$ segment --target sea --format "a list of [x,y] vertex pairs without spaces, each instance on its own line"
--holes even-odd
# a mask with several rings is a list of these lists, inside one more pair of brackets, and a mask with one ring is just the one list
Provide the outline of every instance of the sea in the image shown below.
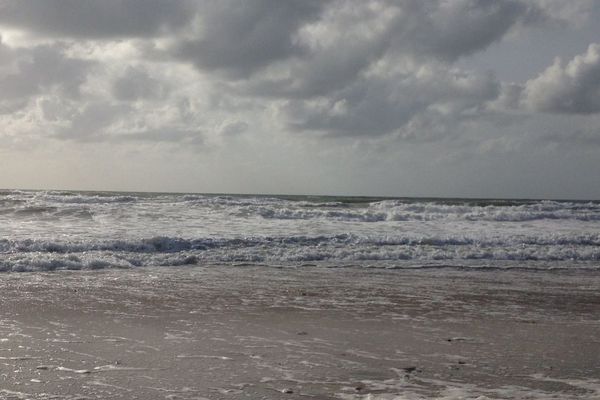
[[600,201],[501,199],[480,199],[400,198],[328,196],[249,195],[2,190],[0,194],[0,271],[5,272],[161,267],[193,265],[222,267],[235,266],[296,267],[418,269],[422,268],[575,270],[600,268]]
[[600,201],[261,195],[1,190],[0,203],[0,399],[274,399],[413,400],[600,399],[598,354],[600,347]]

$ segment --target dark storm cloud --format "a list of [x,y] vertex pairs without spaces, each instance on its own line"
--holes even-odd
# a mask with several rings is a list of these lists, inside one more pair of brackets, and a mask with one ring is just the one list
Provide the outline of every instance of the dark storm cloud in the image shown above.
[[301,54],[305,51],[304,46],[296,41],[295,35],[299,27],[319,16],[321,10],[329,2],[322,0],[247,0],[243,1],[233,0],[203,1],[200,6],[201,24],[201,37],[192,39],[183,40],[173,50],[176,57],[190,61],[200,69],[224,71],[233,77],[246,77],[255,71],[274,62]]
[[189,0],[170,1],[158,0],[9,0],[0,0],[0,24],[53,36],[61,36],[81,38],[101,38],[145,36],[157,35],[165,30],[176,29],[187,23],[194,15],[194,6]]

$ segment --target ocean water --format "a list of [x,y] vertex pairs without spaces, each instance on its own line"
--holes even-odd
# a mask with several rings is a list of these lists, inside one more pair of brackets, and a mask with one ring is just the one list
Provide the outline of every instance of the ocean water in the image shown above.
[[302,266],[386,268],[463,268],[600,269],[600,201],[504,200],[444,199],[226,195],[2,190],[0,194],[0,271],[43,271],[61,269],[137,268],[146,266],[213,265],[255,265],[275,267],[291,267]]
[[164,399],[333,398],[351,400],[414,400],[599,399],[600,297],[600,201],[496,200],[224,195],[0,190],[0,361],[0,399]]

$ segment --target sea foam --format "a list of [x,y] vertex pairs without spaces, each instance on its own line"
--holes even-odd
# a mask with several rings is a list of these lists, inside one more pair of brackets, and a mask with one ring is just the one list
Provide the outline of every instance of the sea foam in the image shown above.
[[164,265],[212,265],[248,263],[274,266],[311,264],[328,266],[347,265],[393,268],[410,268],[435,265],[467,266],[471,268],[507,267],[556,268],[596,268],[600,259],[600,203],[589,201],[481,200],[457,199],[395,199],[289,196],[254,196],[86,192],[0,191],[0,271],[119,268]]

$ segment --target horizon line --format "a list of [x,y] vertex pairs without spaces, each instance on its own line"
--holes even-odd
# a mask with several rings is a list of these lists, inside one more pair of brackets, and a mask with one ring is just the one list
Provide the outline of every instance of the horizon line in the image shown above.
[[61,189],[53,188],[49,189],[33,188],[0,188],[0,192],[7,191],[48,192],[62,192],[102,193],[155,194],[186,194],[216,196],[222,195],[231,196],[252,196],[263,197],[267,196],[280,197],[328,197],[333,198],[337,197],[350,198],[397,199],[416,199],[439,200],[460,200],[483,201],[497,200],[504,201],[569,201],[582,202],[589,201],[599,203],[600,199],[567,198],[539,197],[489,197],[467,196],[463,197],[451,196],[429,195],[411,195],[407,196],[397,195],[375,195],[353,194],[320,194],[310,193],[302,194],[280,193],[225,192],[176,191],[129,190],[79,189]]

